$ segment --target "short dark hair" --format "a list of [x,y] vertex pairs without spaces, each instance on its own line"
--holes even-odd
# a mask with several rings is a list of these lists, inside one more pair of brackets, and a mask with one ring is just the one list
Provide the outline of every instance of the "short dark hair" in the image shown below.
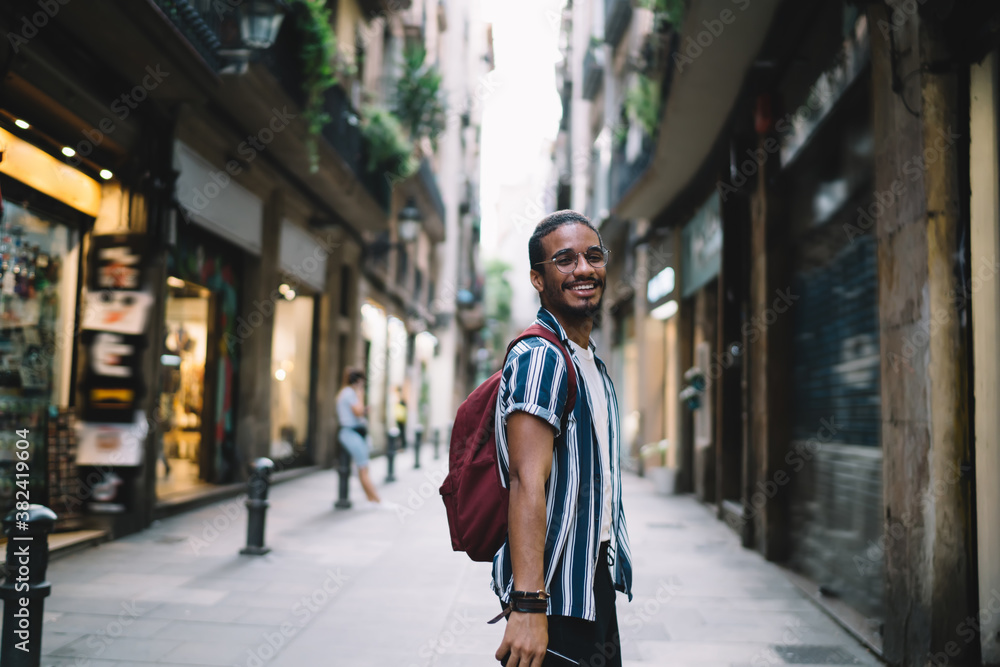
[[587,217],[575,211],[566,209],[552,213],[540,221],[536,226],[529,240],[528,246],[529,258],[532,269],[538,263],[546,260],[541,240],[559,227],[570,224],[581,224],[591,229],[597,234],[600,244],[604,246],[600,233]]
[[360,380],[365,380],[366,378],[364,371],[359,368],[353,367],[349,367],[344,370],[343,381],[344,385],[348,386],[352,385]]

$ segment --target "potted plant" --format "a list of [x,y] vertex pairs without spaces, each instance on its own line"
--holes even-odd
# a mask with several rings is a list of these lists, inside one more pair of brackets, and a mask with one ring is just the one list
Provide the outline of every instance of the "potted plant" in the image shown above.
[[426,51],[421,47],[406,50],[403,61],[403,71],[397,83],[394,110],[395,115],[408,133],[411,142],[418,144],[422,138],[428,138],[435,151],[438,137],[445,130],[446,112],[442,90],[443,75],[437,67],[426,64]]
[[367,146],[367,168],[369,172],[382,172],[391,182],[407,178],[416,172],[418,164],[413,157],[413,145],[408,139],[398,118],[388,110],[375,106],[365,109],[362,130]]
[[676,477],[676,469],[668,466],[669,440],[664,439],[654,443],[650,443],[640,448],[640,452],[643,461],[646,474],[653,483],[655,491],[662,495],[670,495],[674,493]]

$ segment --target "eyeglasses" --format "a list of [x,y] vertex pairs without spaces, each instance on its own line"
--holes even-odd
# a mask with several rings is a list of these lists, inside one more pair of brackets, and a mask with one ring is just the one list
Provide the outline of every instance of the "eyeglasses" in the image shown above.
[[601,268],[607,265],[610,251],[602,246],[592,246],[582,252],[575,252],[570,249],[566,249],[557,253],[552,259],[535,263],[540,264],[553,263],[559,271],[565,274],[570,274],[577,268],[579,260],[578,257],[582,254],[590,266],[596,268]]

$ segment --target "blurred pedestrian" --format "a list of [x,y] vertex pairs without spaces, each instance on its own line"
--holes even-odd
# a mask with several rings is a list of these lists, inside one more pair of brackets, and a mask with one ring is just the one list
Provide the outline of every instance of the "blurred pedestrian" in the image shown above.
[[355,368],[347,368],[344,373],[343,385],[338,394],[336,402],[339,425],[338,441],[349,452],[357,469],[359,480],[371,507],[384,507],[388,508],[389,504],[383,504],[371,480],[369,473],[369,453],[367,407],[364,401],[366,377],[362,370]]
[[496,442],[502,482],[509,489],[508,538],[493,560],[493,587],[508,615],[506,631],[495,656],[509,667],[540,667],[557,661],[546,657],[547,648],[586,665],[622,666],[615,602],[617,589],[631,597],[631,557],[621,495],[619,411],[613,384],[590,336],[595,315],[599,312],[605,285],[608,254],[599,234],[586,217],[573,211],[557,211],[539,222],[529,241],[530,279],[542,302],[535,321],[557,333],[573,360],[577,379],[577,398],[563,430],[562,417],[568,394],[568,370],[563,352],[547,340],[535,336],[519,341],[506,358],[496,411]]
[[402,397],[402,392],[399,387],[395,387],[394,392],[393,417],[397,428],[399,432],[399,437],[400,449],[405,449],[406,445],[406,435],[407,407],[406,403]]

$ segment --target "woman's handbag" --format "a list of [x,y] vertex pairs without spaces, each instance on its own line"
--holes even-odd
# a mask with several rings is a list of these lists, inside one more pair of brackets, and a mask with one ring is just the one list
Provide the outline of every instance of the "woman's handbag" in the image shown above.
[[364,424],[360,424],[352,427],[351,428],[364,438],[368,435],[368,426]]

